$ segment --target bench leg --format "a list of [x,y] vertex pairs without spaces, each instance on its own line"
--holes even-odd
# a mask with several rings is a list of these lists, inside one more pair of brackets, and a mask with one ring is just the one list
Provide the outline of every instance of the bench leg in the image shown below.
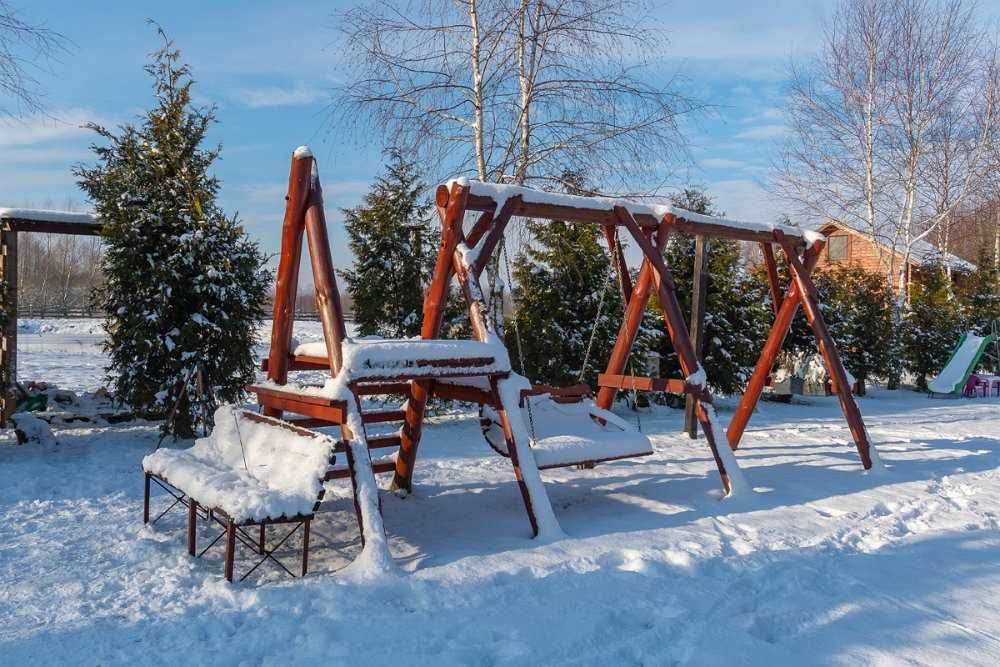
[[151,481],[149,473],[144,473],[144,498],[143,521],[144,524],[148,524],[150,516],[150,501]]
[[197,518],[197,502],[193,499],[189,498],[188,509],[188,524],[187,531],[188,551],[191,556],[196,556],[196,540]]
[[234,574],[234,566],[236,542],[236,523],[231,519],[229,519],[226,528],[226,543],[224,563],[224,575],[227,581],[232,582]]
[[310,520],[305,520],[304,523],[303,542],[302,551],[302,561],[301,576],[306,576],[308,569],[308,556],[310,536]]
[[266,546],[266,524],[261,523],[259,527],[259,539],[258,544],[259,552],[262,556],[265,552]]

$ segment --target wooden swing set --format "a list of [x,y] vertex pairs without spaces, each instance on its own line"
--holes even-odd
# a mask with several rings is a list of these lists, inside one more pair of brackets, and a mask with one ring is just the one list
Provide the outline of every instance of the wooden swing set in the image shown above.
[[[817,341],[865,470],[878,463],[839,356],[823,319],[811,275],[824,244],[823,238],[790,226],[734,222],[667,207],[606,198],[560,195],[524,188],[457,179],[437,187],[435,201],[442,229],[436,264],[424,298],[421,340],[349,340],[331,256],[318,173],[312,154],[304,146],[293,153],[275,294],[271,348],[264,366],[269,381],[251,387],[266,414],[305,428],[340,426],[342,438],[336,450],[347,454],[347,464],[331,471],[326,479],[351,478],[363,543],[374,538],[384,546],[383,532],[375,473],[393,472],[393,489],[410,491],[427,403],[434,396],[484,405],[484,431],[494,448],[509,457],[534,535],[560,533],[538,470],[566,466],[589,466],[604,461],[652,454],[650,441],[609,412],[618,390],[662,391],[693,396],[694,407],[727,494],[741,491],[742,479],[734,454],[800,304]],[[626,310],[605,372],[599,375],[596,400],[589,402],[589,388],[532,386],[513,372],[507,352],[496,332],[480,287],[480,277],[514,216],[602,225]],[[722,430],[678,301],[674,281],[662,254],[670,234],[675,232],[761,244],[776,317],[746,390],[727,430]],[[654,291],[684,379],[630,376],[625,369],[648,301]],[[292,348],[292,332],[303,234],[307,241],[324,341]],[[444,312],[453,278],[465,296],[475,342],[439,340]],[[289,384],[289,371],[329,371],[335,390]],[[642,263],[633,285],[619,236],[623,228],[642,252]],[[371,395],[397,395],[406,400],[401,410],[365,410],[362,398]],[[773,247],[785,253],[791,285],[782,295]],[[369,438],[368,424],[400,422],[397,434]],[[395,448],[393,456],[372,458],[372,449]],[[557,414],[556,426],[539,423]],[[466,213],[478,213],[466,230]]]

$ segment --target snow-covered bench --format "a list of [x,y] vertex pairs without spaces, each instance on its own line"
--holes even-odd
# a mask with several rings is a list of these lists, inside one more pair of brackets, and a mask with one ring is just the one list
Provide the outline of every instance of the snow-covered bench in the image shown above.
[[[271,553],[303,526],[302,574],[307,573],[309,524],[323,496],[325,479],[334,468],[337,441],[331,437],[254,413],[223,406],[215,413],[215,427],[211,435],[197,440],[191,448],[183,450],[160,449],[146,456],[142,463],[145,475],[144,522],[149,523],[150,484],[154,481],[174,497],[174,503],[154,521],[178,504],[188,507],[188,546],[190,555],[196,555],[198,507],[205,510],[208,517],[223,526],[226,540],[225,576],[232,581],[236,539],[254,547],[262,557],[258,565],[269,559],[288,571]],[[266,525],[296,524],[271,550],[266,547]],[[253,539],[242,528],[259,525],[259,535]],[[220,534],[201,554],[222,538]]]

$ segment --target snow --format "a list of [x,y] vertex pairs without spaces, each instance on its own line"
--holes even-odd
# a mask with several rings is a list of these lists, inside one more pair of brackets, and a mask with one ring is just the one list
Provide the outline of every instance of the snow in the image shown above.
[[313,157],[313,154],[309,146],[303,145],[296,148],[293,153],[293,158],[298,159]]
[[[414,375],[441,373],[441,368],[431,365],[417,365],[423,361],[444,361],[452,359],[492,359],[492,362],[459,369],[464,373],[477,374],[510,371],[510,364],[506,349],[501,344],[464,340],[425,340],[417,338],[404,340],[373,338],[346,338],[342,349],[344,370],[353,378],[390,377],[401,374]],[[325,341],[301,343],[293,350],[296,356],[326,357]]]
[[143,458],[143,469],[164,479],[206,507],[222,510],[238,523],[311,514],[321,488],[323,476],[330,467],[336,441],[329,436],[292,431],[279,421],[265,418],[266,422],[251,419],[231,406],[224,405],[215,412],[215,427],[209,437],[199,439],[188,449],[160,448]]
[[[522,421],[529,426],[531,447],[537,467],[542,468],[613,458],[648,455],[653,451],[649,439],[615,414],[596,407],[591,401],[563,404],[555,402],[547,395],[528,396],[531,406],[530,418],[527,404],[520,410]],[[502,452],[507,452],[506,442],[494,410],[483,408],[492,420],[490,428],[485,434],[493,447]],[[598,423],[591,416],[600,418],[605,424]]]
[[10,418],[14,423],[17,440],[23,444],[40,445],[46,445],[46,446],[58,444],[54,436],[48,423],[31,413],[16,413]]
[[970,372],[969,368],[986,339],[969,332],[940,374],[928,383],[928,388],[933,392],[943,394],[950,394],[962,390]]
[[0,219],[15,219],[67,223],[90,224],[100,222],[94,214],[54,210],[0,207]]
[[576,208],[612,210],[616,207],[624,207],[635,216],[643,214],[661,218],[668,214],[693,222],[698,222],[751,231],[769,233],[780,229],[788,237],[802,239],[809,244],[826,238],[818,232],[775,223],[740,221],[694,213],[668,203],[660,202],[643,203],[621,198],[595,196],[591,197],[544,191],[516,185],[490,183],[462,178],[448,180],[447,187],[457,183],[469,187],[471,194],[490,198],[497,202],[498,211],[509,198],[520,196],[525,203],[557,205]]
[[[143,527],[141,462],[158,440],[157,425],[140,421],[121,425],[55,429],[59,445],[16,446],[9,430],[0,440],[0,635],[4,664],[372,664],[423,664],[1000,665],[1000,400],[930,401],[924,394],[875,390],[857,400],[886,468],[881,475],[864,475],[835,397],[805,397],[800,404],[760,403],[738,453],[754,503],[721,502],[716,467],[703,439],[692,441],[682,432],[683,412],[658,406],[641,414],[642,432],[652,441],[654,455],[598,465],[594,470],[554,469],[541,473],[565,536],[533,541],[509,462],[483,444],[476,411],[434,418],[425,425],[412,495],[399,499],[380,478],[387,545],[404,576],[367,579],[361,565],[343,570],[362,551],[348,482],[330,482],[323,510],[313,523],[309,577],[293,580],[264,565],[243,585],[223,581],[219,544],[198,560],[186,555],[183,510],[169,513],[153,528]],[[64,387],[75,371],[37,354],[38,369]],[[292,568],[301,543],[295,536],[275,555]],[[718,399],[719,421],[727,423],[736,401]],[[250,549],[239,549],[238,572],[256,562]],[[318,322],[295,332],[303,340],[319,336]],[[166,508],[165,497],[155,496],[153,512]],[[636,414],[624,409],[618,417],[634,423]]]

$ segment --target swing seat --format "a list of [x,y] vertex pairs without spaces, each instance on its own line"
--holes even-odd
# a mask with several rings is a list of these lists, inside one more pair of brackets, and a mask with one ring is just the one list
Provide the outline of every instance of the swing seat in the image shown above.
[[[405,379],[455,377],[465,377],[510,372],[510,364],[505,350],[501,345],[464,340],[409,339],[360,338],[344,340],[342,348],[345,377],[352,380],[367,379]],[[292,356],[294,368],[303,364],[311,364],[324,368],[329,368],[325,341],[300,344],[296,347]]]
[[[524,425],[535,434],[531,449],[538,469],[544,469],[587,464],[651,455],[653,451],[650,440],[612,412],[599,408],[589,401],[559,402],[549,394],[527,395],[521,410]],[[490,406],[484,406],[481,415],[481,424],[484,436],[492,448],[503,456],[509,456],[504,435],[495,412]],[[530,400],[530,415],[526,402]]]

